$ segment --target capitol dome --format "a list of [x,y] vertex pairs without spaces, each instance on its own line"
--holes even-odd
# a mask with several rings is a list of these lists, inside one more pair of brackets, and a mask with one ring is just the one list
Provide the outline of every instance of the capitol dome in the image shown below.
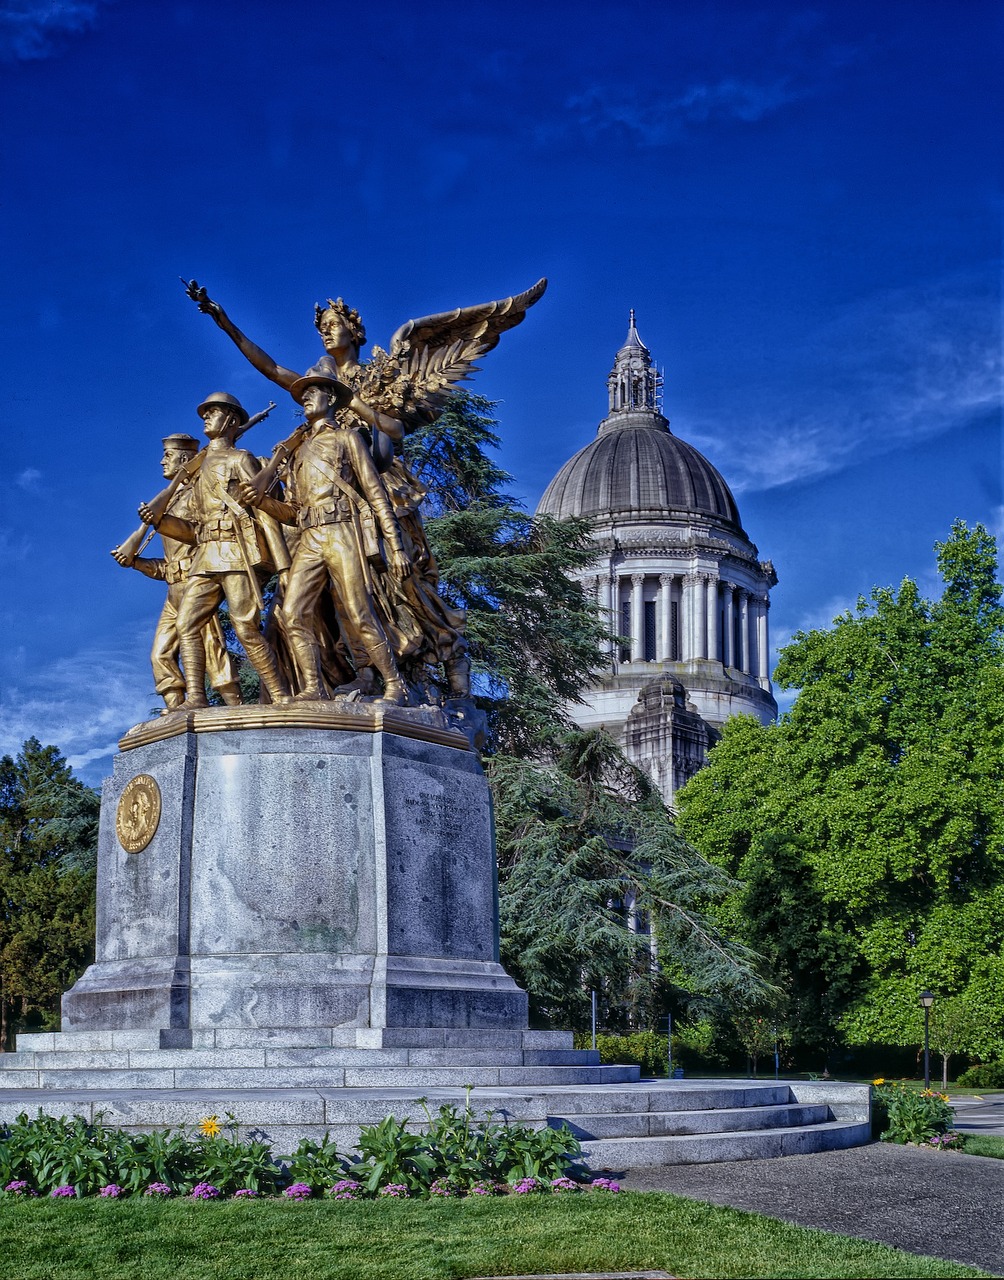
[[673,435],[662,415],[652,415],[646,422],[603,425],[596,439],[571,458],[548,485],[537,511],[563,519],[575,515],[604,519],[627,516],[641,519],[698,513],[741,532],[739,512],[729,487],[714,466],[694,447]]
[[742,526],[737,504],[723,476],[696,448],[672,433],[661,407],[662,378],[639,335],[632,310],[627,335],[608,378],[609,410],[593,440],[562,466],[542,496],[536,512],[557,518],[588,517],[597,559],[578,575],[615,636],[607,646],[607,664],[568,715],[584,728],[603,727],[622,743],[629,758],[649,773],[668,801],[701,765],[723,722],[736,714],[750,714],[766,723],[778,713],[769,678],[768,591],[777,581],[771,561],[763,561]]

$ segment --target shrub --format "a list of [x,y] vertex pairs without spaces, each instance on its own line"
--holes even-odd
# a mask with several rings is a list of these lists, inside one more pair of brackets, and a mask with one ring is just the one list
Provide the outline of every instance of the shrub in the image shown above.
[[1004,1062],[990,1062],[992,1063],[977,1064],[969,1068],[959,1076],[957,1082],[958,1086],[968,1088],[995,1089],[1004,1089]]
[[[623,1034],[597,1034],[596,1045],[602,1064],[619,1064],[638,1065],[645,1076],[667,1075],[667,1040],[665,1035],[654,1031],[637,1031]],[[591,1048],[591,1036],[585,1032],[575,1035],[575,1045],[579,1048]]]
[[926,1142],[933,1137],[947,1132],[954,1117],[946,1095],[931,1090],[917,1091],[901,1083],[883,1083],[873,1089],[873,1134],[878,1134],[882,1140],[901,1144]]

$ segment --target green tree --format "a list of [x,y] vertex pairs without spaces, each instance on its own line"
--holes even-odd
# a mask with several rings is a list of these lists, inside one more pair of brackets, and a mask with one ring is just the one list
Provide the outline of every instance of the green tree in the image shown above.
[[607,636],[596,610],[573,575],[594,559],[587,521],[532,516],[506,491],[513,478],[496,464],[488,452],[500,444],[492,401],[462,392],[435,423],[408,436],[404,452],[416,476],[429,491],[422,509],[427,533],[441,572],[441,591],[450,604],[466,611],[476,700],[487,713],[492,737],[491,748],[522,756],[535,754],[542,744],[572,726],[565,704],[578,701],[591,673],[603,663],[599,644]]
[[735,882],[704,860],[678,833],[671,817],[648,778],[630,764],[605,732],[568,732],[551,763],[498,754],[488,764],[495,799],[504,964],[529,993],[535,1018],[583,1029],[590,1018],[589,990],[599,992],[604,1026],[652,1026],[674,990],[748,1001],[765,995],[752,951],[724,934],[708,917],[706,904],[736,890]]
[[97,794],[76,779],[58,750],[30,738],[16,757],[0,758],[0,1050],[7,1047],[15,1026],[30,1021],[55,1026],[61,992],[74,981],[93,955],[94,890],[99,802]]
[[797,1040],[823,1050],[837,1042],[917,1043],[916,995],[924,986],[945,997],[964,993],[975,982],[988,1017],[987,1046],[1004,1038],[1004,1002],[996,1003],[984,958],[999,958],[1004,935],[1004,800],[998,780],[1004,765],[1004,671],[1001,610],[994,541],[984,528],[955,523],[950,538],[936,548],[944,589],[935,603],[922,599],[915,583],[906,579],[897,591],[878,589],[829,629],[797,634],[783,652],[774,676],[779,687],[799,690],[791,711],[773,726],[740,719],[727,724],[708,765],[679,795],[682,829],[709,858],[746,883],[725,906],[726,917],[747,943],[767,951],[774,980],[790,991]]
[[936,1001],[931,1010],[929,1031],[931,1050],[942,1057],[942,1087],[948,1087],[950,1059],[954,1055],[974,1053],[974,1044],[980,1039],[981,1027],[969,1000],[960,995],[946,1000]]

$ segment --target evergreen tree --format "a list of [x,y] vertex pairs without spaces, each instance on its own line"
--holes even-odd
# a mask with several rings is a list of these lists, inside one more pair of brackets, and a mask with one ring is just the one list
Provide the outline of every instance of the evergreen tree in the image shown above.
[[512,479],[486,452],[499,444],[492,401],[462,392],[435,423],[408,436],[405,455],[416,476],[429,491],[423,508],[426,530],[441,573],[441,592],[451,605],[465,610],[477,701],[488,714],[493,748],[523,756],[535,754],[543,743],[572,725],[564,704],[581,700],[581,691],[602,661],[600,645],[606,634],[595,609],[572,574],[593,560],[588,521],[529,516],[505,489]]
[[79,781],[55,747],[44,747],[31,737],[15,759],[8,755],[0,759],[0,1049],[7,1047],[15,1025],[32,1021],[55,1025],[61,992],[71,984],[93,956],[94,892],[99,796]]
[[495,799],[503,963],[529,992],[534,1017],[562,1026],[584,1028],[590,1019],[590,989],[599,993],[603,1026],[653,1026],[671,998],[701,994],[748,1002],[766,994],[751,951],[726,935],[709,920],[706,905],[738,889],[735,882],[707,862],[681,837],[651,781],[627,761],[613,740],[601,731],[565,734],[552,763],[497,755],[488,764]]
[[988,1013],[978,1052],[1004,1052],[1004,800],[998,780],[1004,767],[1004,625],[993,540],[981,525],[970,531],[960,520],[937,550],[944,589],[936,603],[923,600],[914,582],[876,591],[828,629],[797,634],[783,652],[774,677],[779,687],[799,689],[791,711],[772,727],[742,719],[728,723],[704,770],[679,795],[682,827],[707,856],[747,884],[727,903],[725,918],[749,944],[767,952],[775,981],[789,990],[797,1040],[822,1050],[838,1041],[916,1044],[921,1021],[915,997],[925,987],[943,997],[964,994]]

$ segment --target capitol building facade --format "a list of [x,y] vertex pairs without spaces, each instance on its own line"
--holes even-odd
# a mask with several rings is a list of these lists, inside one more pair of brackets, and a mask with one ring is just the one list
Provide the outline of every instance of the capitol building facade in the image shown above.
[[608,665],[584,694],[585,702],[567,708],[581,728],[603,727],[619,741],[629,758],[649,774],[667,800],[702,766],[722,724],[733,715],[748,714],[766,723],[778,714],[769,679],[769,589],[778,582],[771,561],[763,560],[742,526],[736,502],[721,474],[693,447],[673,434],[660,406],[661,377],[637,331],[633,310],[628,331],[608,379],[609,408],[594,440],[565,463],[546,489],[536,510],[556,517],[585,516],[591,520],[599,557],[580,577],[620,638],[608,646]]

